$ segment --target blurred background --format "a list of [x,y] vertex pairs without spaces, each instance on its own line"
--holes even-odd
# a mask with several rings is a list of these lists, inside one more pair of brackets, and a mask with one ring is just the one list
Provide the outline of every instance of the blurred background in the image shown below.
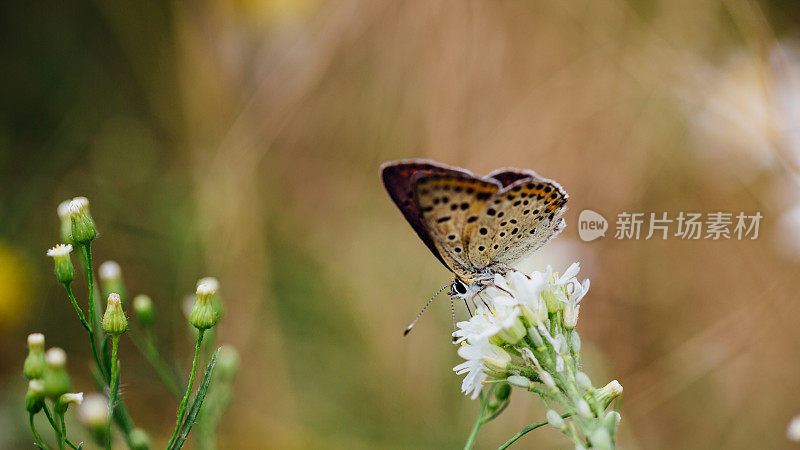
[[[394,208],[378,179],[378,166],[385,160],[424,156],[484,173],[501,166],[528,167],[563,184],[571,195],[566,231],[527,264],[560,270],[577,260],[593,286],[583,303],[580,326],[588,372],[597,386],[615,378],[625,387],[619,448],[787,448],[786,423],[800,411],[800,329],[797,325],[800,258],[800,7],[796,2],[733,0],[488,1],[364,0],[52,1],[2,3],[0,111],[0,448],[32,448],[23,405],[26,382],[21,373],[27,333],[45,332],[48,345],[66,348],[76,389],[91,392],[85,337],[44,252],[60,239],[56,205],[76,195],[87,195],[101,236],[93,244],[95,261],[118,260],[130,294],[151,294],[158,312],[158,332],[169,358],[188,366],[193,349],[180,304],[202,276],[218,276],[228,313],[219,327],[219,341],[239,348],[243,362],[220,434],[221,448],[461,448],[479,407],[460,393],[447,299],[438,301],[406,339],[401,332],[431,294],[451,279]],[[757,240],[614,240],[615,215],[622,212],[760,212],[764,217]],[[123,394],[134,419],[162,447],[173,425],[176,404],[125,336],[121,344]],[[479,448],[494,448],[526,424],[544,417],[539,405],[517,392],[507,413],[481,430]],[[592,243],[578,240],[577,215],[589,208],[610,219],[610,233]],[[540,429],[519,441],[519,448],[564,448],[556,430]]]

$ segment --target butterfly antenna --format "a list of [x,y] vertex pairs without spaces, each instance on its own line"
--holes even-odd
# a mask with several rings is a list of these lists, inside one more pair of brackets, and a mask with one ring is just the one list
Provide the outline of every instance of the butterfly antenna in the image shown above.
[[420,319],[423,314],[436,297],[450,285],[446,283],[446,285],[439,289],[430,299],[421,310],[411,324],[404,331],[403,335],[406,336]]

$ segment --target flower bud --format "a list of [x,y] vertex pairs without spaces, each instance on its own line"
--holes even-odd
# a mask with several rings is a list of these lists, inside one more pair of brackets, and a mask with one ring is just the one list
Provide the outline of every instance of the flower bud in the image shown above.
[[555,288],[546,288],[546,289],[542,291],[542,297],[546,305],[548,313],[552,314],[557,312],[562,308],[562,303],[556,298],[556,294],[554,291]]
[[579,314],[580,305],[572,305],[568,303],[564,306],[563,314],[562,323],[565,329],[570,330],[574,329],[577,323]]
[[576,330],[572,330],[571,333],[571,338],[572,350],[574,354],[579,354],[581,350],[581,340],[579,335]]
[[605,386],[596,392],[596,397],[603,411],[613,400],[621,395],[623,391],[623,388],[617,380],[613,380]]
[[532,383],[528,378],[518,375],[512,375],[507,378],[507,382],[511,385],[525,389],[529,389]]
[[538,374],[541,381],[544,385],[548,387],[551,391],[556,392],[558,389],[554,379],[549,373],[541,370]]
[[43,381],[39,379],[34,379],[29,381],[28,389],[25,397],[26,409],[30,414],[35,414],[39,412],[44,405],[45,393],[45,385]]
[[517,344],[526,334],[526,330],[522,322],[517,318],[509,327],[501,329],[496,336],[504,342],[513,345]]
[[118,335],[124,333],[127,329],[127,320],[121,306],[120,297],[117,293],[111,293],[108,297],[107,306],[102,321],[103,330],[110,335]]
[[240,358],[236,349],[230,345],[223,345],[220,350],[217,362],[217,368],[216,370],[221,381],[225,381],[229,382],[232,381],[238,371]]
[[576,405],[576,409],[579,415],[585,418],[590,419],[594,417],[594,415],[588,403],[583,399],[579,399]]
[[588,437],[588,438],[592,445],[592,448],[595,448],[599,450],[608,450],[613,449],[614,445],[608,430],[604,428],[596,428]]
[[70,404],[74,404],[78,406],[82,405],[83,399],[83,393],[82,392],[78,393],[66,393],[60,396],[56,402],[55,407],[56,412],[62,414],[66,411]]
[[121,269],[118,263],[114,261],[105,261],[99,266],[98,273],[101,283],[103,296],[107,298],[110,294],[115,293],[120,296],[120,301],[124,302],[127,293],[121,273]]
[[33,333],[28,336],[28,354],[24,363],[23,373],[27,379],[37,379],[42,378],[46,367],[44,344],[44,335],[40,333]]
[[580,371],[575,375],[576,383],[581,390],[582,391],[589,391],[592,389],[592,385],[590,379],[584,372]]
[[60,233],[62,242],[70,244],[74,244],[72,237],[71,226],[72,228],[71,219],[69,205],[72,200],[66,200],[59,204],[57,209],[57,213],[60,220]]
[[88,245],[94,240],[97,235],[96,227],[89,210],[89,201],[84,197],[76,197],[70,202],[69,207],[71,226],[71,230],[72,238],[76,244]]
[[535,327],[529,327],[528,330],[528,334],[531,338],[534,344],[537,349],[541,348],[544,344],[544,342],[541,336]]
[[499,385],[494,389],[494,395],[497,400],[501,402],[505,401],[510,395],[511,391],[511,386],[507,383],[499,383]]
[[72,245],[68,244],[58,244],[46,252],[47,256],[54,258],[55,269],[54,269],[56,276],[60,283],[67,285],[73,281],[75,276],[75,270],[70,258],[70,254],[73,249]]
[[497,376],[505,376],[508,365],[511,360],[511,355],[503,349],[494,345],[490,345],[491,349],[488,353],[484,355],[483,360],[485,366],[490,373]]
[[217,321],[224,316],[224,306],[219,290],[220,285],[218,280],[213,277],[205,277],[200,279],[197,283],[197,287],[203,284],[207,284],[211,286],[215,293],[211,298],[211,302],[215,313],[217,317]]
[[66,370],[66,361],[67,357],[65,352],[60,348],[55,347],[50,349],[46,353],[46,365],[43,376],[43,380],[45,384],[45,392],[46,396],[52,399],[56,399],[71,390],[71,381]]
[[141,294],[133,298],[133,305],[134,311],[138,319],[143,325],[148,326],[153,325],[155,317],[155,312],[153,308],[151,297]]
[[547,422],[554,428],[560,430],[565,427],[565,423],[563,419],[559,413],[554,410],[549,409],[546,414]]
[[603,420],[603,424],[610,432],[614,433],[616,430],[621,418],[620,414],[616,411],[609,411],[605,416]]
[[149,437],[145,431],[140,428],[135,428],[131,431],[130,438],[130,446],[131,450],[148,450],[151,445]]
[[204,283],[197,287],[196,296],[196,301],[189,315],[189,321],[193,326],[199,330],[205,330],[214,326],[218,319],[218,315],[213,306],[212,300],[216,292],[212,283]]
[[95,437],[99,441],[103,441],[99,436],[104,436],[109,413],[108,402],[104,396],[96,393],[92,393],[85,396],[83,403],[78,408],[78,417],[83,426],[87,428]]

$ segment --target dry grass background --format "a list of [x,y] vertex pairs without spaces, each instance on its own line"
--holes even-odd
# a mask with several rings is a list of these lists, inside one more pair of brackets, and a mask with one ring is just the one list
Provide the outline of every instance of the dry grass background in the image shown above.
[[[428,157],[485,172],[504,165],[531,168],[562,183],[571,194],[567,231],[537,259],[537,263],[581,261],[593,284],[580,316],[588,370],[597,385],[617,377],[625,388],[620,448],[785,448],[785,424],[799,412],[797,262],[779,250],[792,236],[774,238],[781,212],[791,204],[796,186],[795,150],[766,135],[767,155],[778,162],[762,168],[748,144],[737,150],[698,131],[696,116],[705,113],[716,133],[740,143],[741,123],[726,121],[727,96],[754,88],[730,73],[730,55],[738,55],[756,74],[756,91],[773,89],[779,72],[770,53],[796,31],[792,5],[745,1],[629,1],[501,2],[217,0],[181,3],[119,1],[6,5],[4,64],[8,69],[0,143],[0,264],[7,278],[0,334],[0,435],[12,448],[29,442],[20,405],[24,384],[19,373],[27,331],[46,331],[49,344],[66,347],[78,388],[89,389],[79,328],[56,327],[69,312],[43,254],[57,236],[56,204],[75,193],[89,196],[102,236],[97,242],[98,259],[119,260],[132,293],[150,292],[159,307],[161,336],[181,361],[190,356],[178,304],[201,275],[220,277],[228,312],[219,334],[243,353],[243,367],[221,436],[222,448],[453,448],[463,444],[477,406],[459,394],[446,300],[438,302],[407,339],[400,333],[427,297],[450,278],[408,228],[379,185],[377,166],[386,159]],[[765,218],[757,241],[619,241],[610,237],[586,244],[577,240],[576,215],[587,207],[613,220],[618,212],[761,211]],[[125,394],[134,418],[163,441],[174,409],[130,344],[123,344]],[[543,413],[538,405],[517,394],[505,417],[482,430],[480,448],[491,448]],[[554,431],[540,430],[525,439],[520,447],[563,445]],[[733,75],[729,92],[718,88]]]

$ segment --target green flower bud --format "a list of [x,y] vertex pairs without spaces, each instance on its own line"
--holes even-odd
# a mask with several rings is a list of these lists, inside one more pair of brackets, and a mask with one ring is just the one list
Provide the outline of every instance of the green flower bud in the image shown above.
[[79,393],[66,393],[60,396],[56,402],[54,407],[56,412],[62,414],[66,411],[70,404],[74,404],[80,406],[83,401],[83,393],[81,392]]
[[580,309],[580,305],[572,305],[568,303],[564,305],[563,317],[562,318],[562,323],[565,329],[570,330],[574,329],[577,323]]
[[599,450],[608,450],[613,449],[614,445],[608,430],[604,428],[596,428],[588,437],[588,438],[592,445],[592,448],[595,448]]
[[527,333],[524,325],[520,319],[516,319],[510,327],[501,329],[497,334],[497,337],[506,343],[513,345],[517,344]]
[[588,376],[583,372],[579,371],[575,377],[578,387],[583,391],[589,391],[593,388],[590,380]]
[[130,444],[132,450],[148,450],[151,445],[149,437],[145,431],[139,428],[135,428],[130,435]]
[[576,405],[576,409],[579,415],[585,418],[590,419],[594,417],[594,415],[588,403],[583,399],[579,399]]
[[232,381],[238,371],[240,359],[238,352],[232,345],[223,345],[219,353],[217,361],[217,368],[216,370],[221,381]]
[[49,250],[45,253],[54,259],[55,269],[56,276],[60,283],[67,285],[73,281],[75,276],[75,270],[70,258],[70,254],[73,249],[71,244],[59,244]]
[[61,241],[70,244],[75,244],[72,238],[72,234],[71,227],[72,227],[70,211],[69,206],[71,200],[66,200],[59,204],[57,211],[58,216],[60,220],[61,225],[60,229]]
[[121,306],[120,297],[117,293],[111,293],[108,297],[107,306],[102,321],[103,330],[110,335],[119,335],[123,333],[127,330],[127,320]]
[[115,293],[119,295],[121,303],[124,303],[126,296],[126,291],[119,264],[114,261],[106,261],[98,267],[98,273],[101,283],[103,296],[107,298],[110,294]]
[[554,379],[548,372],[542,371],[538,371],[538,375],[542,383],[547,387],[553,392],[557,392],[558,388]]
[[518,375],[512,375],[507,378],[508,383],[513,386],[519,387],[525,389],[529,389],[532,383],[528,378]]
[[146,326],[153,325],[155,318],[155,312],[153,308],[151,297],[141,294],[133,298],[133,306],[136,316],[141,323]]
[[24,363],[23,373],[26,378],[31,379],[37,379],[42,378],[46,367],[44,344],[44,335],[39,333],[33,333],[28,336],[28,354]]
[[88,245],[94,240],[97,235],[96,227],[89,210],[89,201],[84,197],[76,197],[70,202],[69,207],[71,226],[71,234],[74,242],[81,245]]
[[617,380],[613,380],[607,384],[607,385],[600,389],[596,393],[596,397],[600,405],[603,410],[608,407],[608,406],[613,400],[621,395],[623,391],[623,388]]
[[45,385],[43,381],[39,379],[29,380],[28,390],[25,397],[26,409],[30,414],[35,414],[39,412],[44,405],[45,393]]
[[205,277],[197,281],[197,288],[202,284],[209,284],[215,292],[211,299],[214,310],[217,317],[217,321],[224,316],[224,305],[222,301],[221,295],[219,293],[219,282],[216,278],[212,277]]
[[555,297],[555,295],[552,289],[547,289],[542,292],[542,297],[546,303],[548,313],[553,313],[557,312],[560,308],[561,304]]
[[42,378],[45,385],[45,392],[46,396],[52,399],[56,399],[71,390],[71,381],[66,369],[66,361],[67,357],[65,352],[60,348],[55,347],[50,349],[46,352],[46,367]]
[[193,326],[199,330],[205,330],[213,327],[216,323],[219,317],[213,306],[212,301],[216,291],[213,284],[205,283],[198,286],[196,294],[196,301],[189,315],[189,321]]
[[547,422],[554,428],[561,430],[565,427],[565,423],[563,419],[559,413],[554,410],[550,409],[546,414]]
[[511,391],[511,386],[507,383],[501,383],[494,389],[494,395],[497,400],[501,402],[505,401],[510,395]]
[[529,327],[528,330],[528,334],[531,338],[534,344],[537,349],[543,346],[544,346],[544,342],[541,336],[538,331],[535,327]]
[[614,433],[616,430],[621,418],[620,414],[616,411],[609,411],[605,416],[603,420],[603,426],[611,432]]
[[580,353],[581,349],[581,340],[579,335],[576,330],[572,330],[571,340],[572,348],[573,353],[578,354]]

